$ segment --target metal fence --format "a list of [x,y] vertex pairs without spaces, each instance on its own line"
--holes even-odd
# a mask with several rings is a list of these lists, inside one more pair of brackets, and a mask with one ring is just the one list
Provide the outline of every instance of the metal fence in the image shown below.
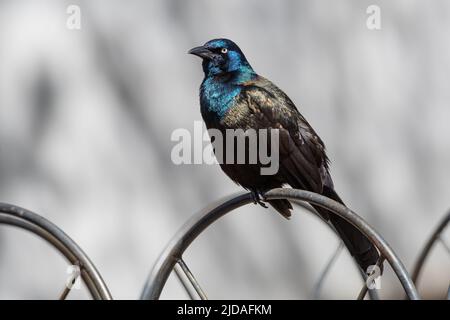
[[[222,199],[197,213],[176,233],[156,262],[148,277],[140,297],[142,299],[159,299],[161,293],[171,272],[174,271],[186,292],[191,299],[207,299],[207,295],[183,259],[183,254],[190,246],[195,239],[211,225],[225,215],[240,207],[254,202],[251,193],[240,193]],[[415,286],[429,254],[436,243],[442,244],[450,255],[450,250],[442,235],[450,220],[450,211],[443,219],[432,234],[421,252],[410,276],[404,265],[393,249],[378,232],[354,212],[337,202],[321,195],[306,191],[287,188],[281,188],[268,191],[263,196],[264,200],[287,199],[311,213],[320,217],[310,204],[320,206],[347,220],[360,230],[380,252],[380,258],[377,263],[378,267],[386,261],[392,269],[402,287],[407,298],[413,300],[421,299]],[[4,224],[18,227],[38,235],[66,257],[69,263],[79,267],[79,274],[75,274],[63,288],[60,299],[65,299],[70,292],[71,286],[79,275],[86,285],[93,299],[102,299],[111,300],[112,296],[100,274],[89,258],[77,244],[57,226],[44,218],[28,210],[12,205],[0,203],[0,224]],[[328,261],[315,284],[312,298],[319,298],[324,283],[338,256],[345,246],[341,242]],[[367,293],[372,300],[380,299],[376,289],[368,289],[371,275],[367,275],[360,269],[363,285],[357,299],[364,299]],[[333,225],[322,219],[322,221],[334,231]],[[450,300],[450,289],[446,298]]]

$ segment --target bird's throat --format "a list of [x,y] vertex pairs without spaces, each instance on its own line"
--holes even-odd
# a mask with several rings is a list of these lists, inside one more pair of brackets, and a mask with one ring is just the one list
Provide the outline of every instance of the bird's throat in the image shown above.
[[220,120],[226,113],[232,105],[232,103],[235,98],[241,91],[241,87],[237,85],[226,82],[217,81],[213,78],[206,78],[202,84],[200,92],[200,98],[201,110],[203,117],[207,116],[208,118],[212,117],[216,120]]
[[243,83],[250,80],[254,77],[254,73],[246,72],[240,72],[236,73],[230,73],[217,76],[206,76],[200,88],[200,98],[201,110],[203,117],[212,117],[216,120],[221,120],[229,109],[232,107],[234,99],[238,96],[242,89]]

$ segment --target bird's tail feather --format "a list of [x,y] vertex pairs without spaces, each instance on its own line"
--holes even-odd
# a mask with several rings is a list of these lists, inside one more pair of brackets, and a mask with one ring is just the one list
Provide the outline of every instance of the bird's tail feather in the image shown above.
[[[330,212],[322,207],[313,205],[314,209],[326,220],[331,222],[351,254],[355,259],[359,266],[366,272],[368,267],[376,264],[379,258],[379,253],[367,237],[360,232],[355,226],[335,214]],[[267,202],[288,220],[291,216],[292,205],[288,200],[280,199],[267,201]],[[324,187],[323,195],[345,205],[336,192],[332,188]]]
[[[330,221],[336,230],[351,254],[355,259],[364,272],[366,272],[368,267],[376,264],[379,258],[379,254],[377,250],[367,237],[354,226],[342,218],[319,206],[313,206],[323,218]],[[336,192],[332,188],[324,187],[323,195],[332,199],[344,205],[345,205]]]
[[290,202],[287,200],[282,199],[278,199],[276,200],[272,200],[268,201],[270,205],[276,209],[281,215],[287,219],[290,219],[291,215],[292,206]]

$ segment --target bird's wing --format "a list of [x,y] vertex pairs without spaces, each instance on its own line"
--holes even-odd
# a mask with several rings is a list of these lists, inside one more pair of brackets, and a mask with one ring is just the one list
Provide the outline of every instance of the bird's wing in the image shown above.
[[325,152],[324,144],[309,124],[299,112],[287,95],[272,83],[264,78],[260,77],[255,80],[245,84],[239,98],[244,100],[251,112],[252,122],[251,126],[254,128],[272,128],[279,129],[280,173],[292,187],[305,189],[317,192],[322,192],[323,185],[326,184],[329,177],[328,170],[328,161]]

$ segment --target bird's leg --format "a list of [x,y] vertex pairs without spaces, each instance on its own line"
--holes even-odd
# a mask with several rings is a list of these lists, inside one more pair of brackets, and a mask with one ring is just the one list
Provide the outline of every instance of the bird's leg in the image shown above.
[[252,190],[251,193],[255,206],[256,205],[258,204],[265,208],[269,208],[268,207],[263,201],[260,192],[256,190]]

